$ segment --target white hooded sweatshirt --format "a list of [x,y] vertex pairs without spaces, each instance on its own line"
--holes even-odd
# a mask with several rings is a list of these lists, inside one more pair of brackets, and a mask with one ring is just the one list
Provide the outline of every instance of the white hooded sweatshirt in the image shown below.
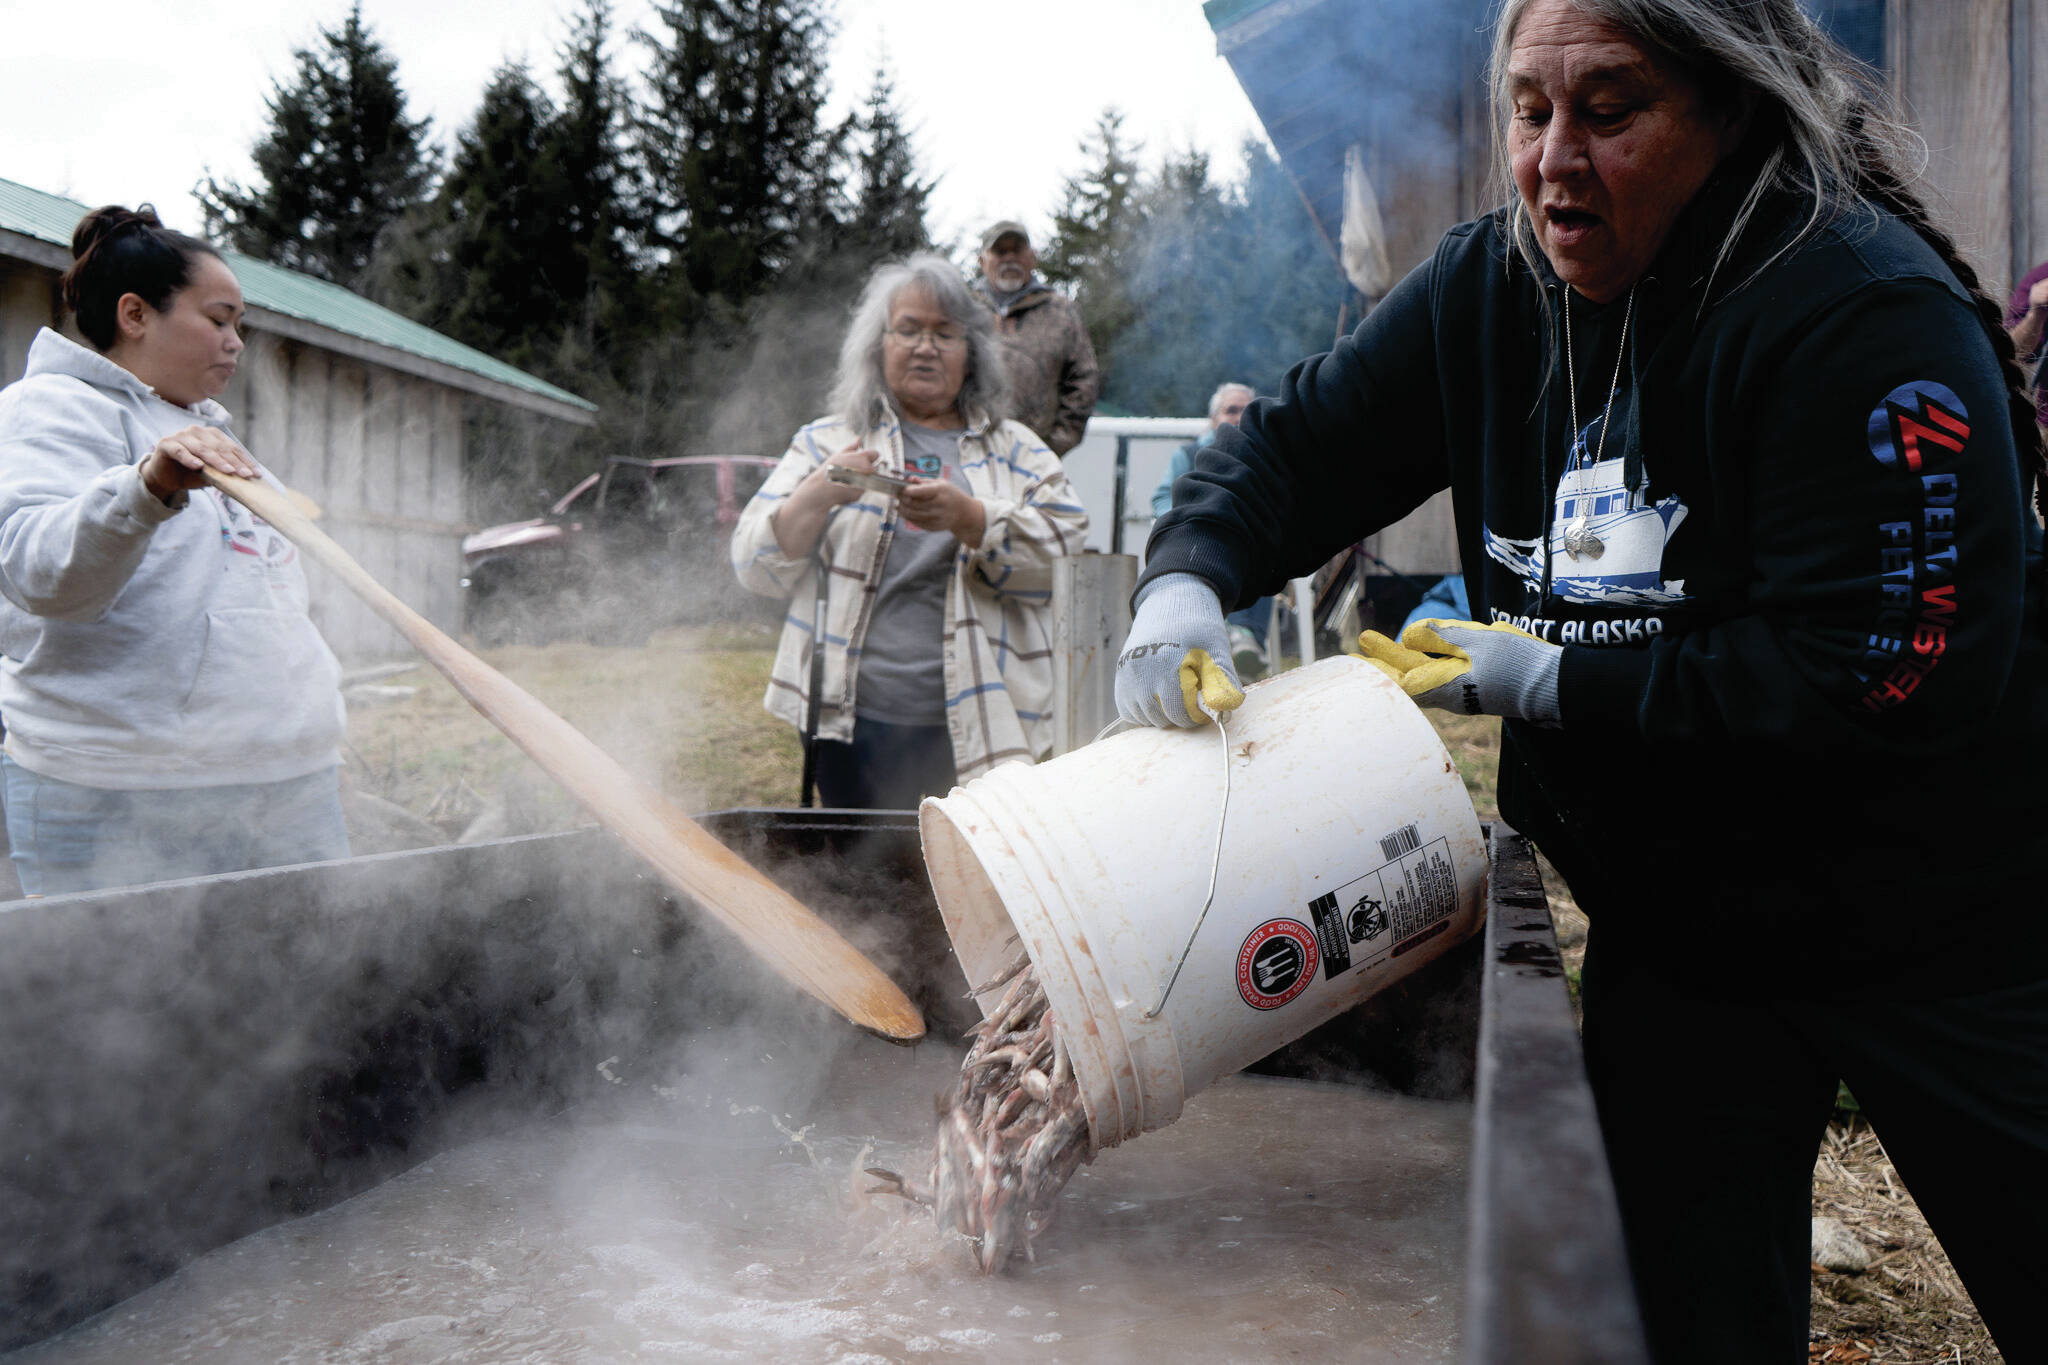
[[338,764],[344,718],[337,661],[309,619],[306,581],[294,546],[244,507],[210,489],[193,492],[182,511],[168,506],[143,487],[137,467],[161,437],[197,423],[228,429],[229,414],[211,399],[189,408],[170,403],[113,361],[44,328],[32,345],[24,378],[0,391],[0,657],[0,710],[9,758],[40,775],[103,789],[166,789],[283,781]]

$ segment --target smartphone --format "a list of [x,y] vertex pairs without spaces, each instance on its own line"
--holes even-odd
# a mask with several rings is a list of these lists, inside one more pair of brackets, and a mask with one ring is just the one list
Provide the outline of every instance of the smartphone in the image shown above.
[[909,479],[883,472],[865,472],[834,464],[826,467],[828,481],[849,486],[855,486],[891,495],[899,494],[909,486]]

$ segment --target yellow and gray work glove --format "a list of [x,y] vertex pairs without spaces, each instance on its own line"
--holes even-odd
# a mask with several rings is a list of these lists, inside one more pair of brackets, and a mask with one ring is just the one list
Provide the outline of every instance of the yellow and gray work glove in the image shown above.
[[1208,722],[1203,706],[1215,714],[1238,707],[1244,697],[1234,672],[1222,608],[1214,591],[1195,574],[1167,574],[1147,585],[1138,596],[1136,615],[1117,662],[1114,694],[1121,719],[1135,725],[1192,728]]
[[1559,720],[1558,677],[1562,649],[1509,624],[1431,619],[1409,624],[1398,644],[1378,632],[1366,631],[1359,644],[1367,659],[1394,678],[1419,705],[1466,714],[1487,714],[1556,726]]

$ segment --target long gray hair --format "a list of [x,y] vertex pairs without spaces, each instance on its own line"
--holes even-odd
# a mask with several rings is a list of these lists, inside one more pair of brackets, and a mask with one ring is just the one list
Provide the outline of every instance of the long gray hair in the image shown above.
[[964,420],[979,413],[996,422],[1009,416],[1009,387],[992,310],[976,301],[960,271],[941,255],[922,253],[876,267],[863,288],[846,334],[829,400],[831,412],[855,428],[866,432],[893,406],[884,371],[883,345],[893,303],[907,287],[925,288],[941,311],[964,332],[968,345],[965,375],[956,402]]
[[[1991,299],[1947,232],[1938,225],[1915,187],[1926,160],[1925,143],[1908,127],[1873,74],[1835,45],[1793,0],[1567,0],[1574,10],[1621,30],[1699,82],[1707,101],[1724,110],[1747,109],[1750,142],[1767,144],[1767,152],[1719,249],[1714,271],[1727,263],[1760,203],[1784,191],[1808,204],[1808,216],[1797,233],[1776,247],[1766,265],[1843,216],[1880,207],[1908,224],[1936,251],[1974,298],[1982,324],[2009,382],[2012,420],[2024,477],[2041,468],[2040,434],[1999,302]],[[1534,0],[1503,0],[1496,19],[1488,77],[1494,105],[1496,160],[1510,207],[1510,230],[1518,252],[1534,268],[1540,251],[1513,182],[1509,161],[1510,61],[1517,25]]]

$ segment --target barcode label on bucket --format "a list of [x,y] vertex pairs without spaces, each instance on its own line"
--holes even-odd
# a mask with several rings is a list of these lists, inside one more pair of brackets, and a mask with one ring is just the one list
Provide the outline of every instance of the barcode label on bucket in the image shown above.
[[1457,907],[1458,887],[1455,863],[1446,837],[1424,839],[1417,825],[1409,824],[1394,831],[1378,841],[1386,863],[1314,900],[1307,907],[1314,922],[1325,979],[1406,954],[1444,932]]
[[1421,841],[1418,829],[1414,823],[1399,828],[1379,841],[1383,857],[1390,861],[1406,853],[1414,851],[1420,847]]

